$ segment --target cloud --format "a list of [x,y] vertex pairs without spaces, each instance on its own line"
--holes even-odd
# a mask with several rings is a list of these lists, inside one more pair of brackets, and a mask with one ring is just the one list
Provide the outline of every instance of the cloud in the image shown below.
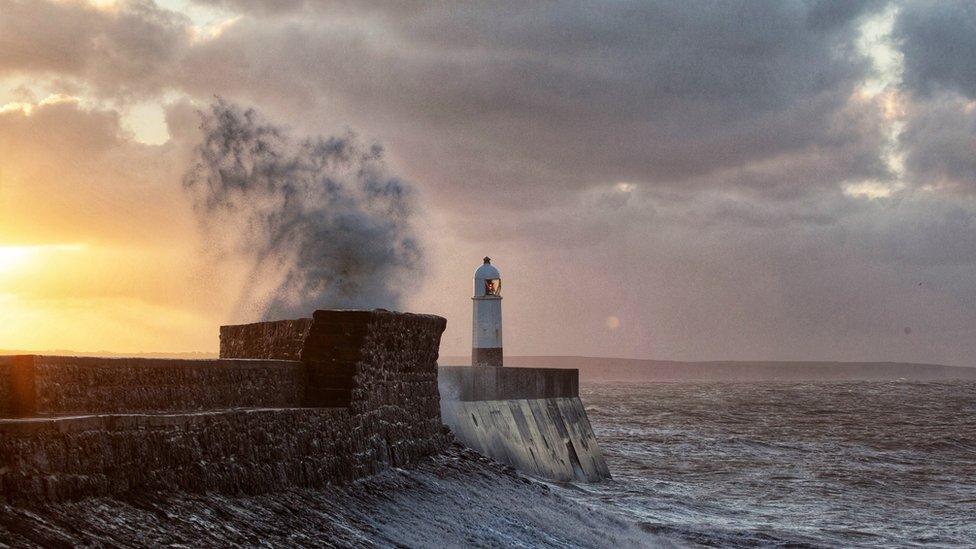
[[196,0],[196,4],[204,6],[224,8],[246,13],[254,13],[264,15],[273,14],[290,13],[304,8],[317,3],[304,0]]
[[927,93],[943,90],[956,91],[970,98],[976,98],[976,58],[973,54],[976,49],[976,4],[963,0],[947,0],[938,2],[910,1],[902,7],[895,29],[895,37],[904,56],[905,69],[904,80],[909,89]]
[[84,1],[18,0],[0,0],[0,37],[0,76],[24,75],[79,79],[100,95],[116,97],[142,96],[157,93],[171,84],[175,67],[189,41],[188,19],[176,13],[158,8],[151,0],[125,0],[112,9],[100,9]]
[[904,58],[904,89],[911,98],[904,131],[900,137],[900,144],[912,184],[934,187],[953,192],[972,193],[976,188],[976,78],[976,30],[976,5],[970,2],[948,1],[944,2],[909,2],[902,7],[895,25],[894,34]]
[[[0,220],[0,233],[7,238],[21,233],[42,241],[61,242],[81,237],[115,245],[179,240],[182,226],[166,208],[175,209],[182,201],[171,181],[178,181],[179,173],[175,167],[182,161],[175,144],[168,147],[149,147],[133,141],[122,128],[119,112],[109,109],[87,108],[74,101],[42,101],[24,109],[0,113],[0,156],[3,160],[1,190],[5,208]],[[170,226],[177,234],[159,232],[159,226]]]
[[[313,123],[350,124],[398,145],[398,153],[410,158],[414,172],[438,190],[438,198],[473,207],[470,197],[491,180],[498,201],[509,207],[558,199],[548,188],[578,189],[624,179],[643,185],[688,187],[711,174],[778,159],[821,164],[823,177],[802,177],[787,194],[839,182],[830,168],[841,162],[852,179],[879,176],[873,121],[848,110],[850,95],[869,67],[854,45],[859,23],[877,4],[796,3],[760,6],[753,3],[612,3],[597,9],[586,3],[508,6],[505,10],[486,5],[431,5],[412,11],[394,3],[217,2],[250,15],[226,25],[216,37],[190,42],[187,19],[146,2],[129,1],[111,13],[74,4],[16,3],[7,27],[22,31],[35,23],[64,26],[38,37],[16,34],[19,51],[6,53],[8,71],[58,71],[85,80],[103,93],[143,93],[178,88],[204,99],[216,94],[248,99],[295,118],[311,113]],[[790,185],[790,164],[775,176],[780,187]],[[437,135],[438,155],[424,154]]]
[[[78,3],[2,1],[0,74],[23,78],[44,92],[91,94],[95,103],[124,102],[133,98],[183,97],[166,111],[172,142],[161,148],[140,148],[122,130],[114,110],[63,106],[16,119],[19,163],[45,175],[43,181],[63,181],[65,202],[104,212],[79,192],[100,182],[125,196],[153,169],[167,176],[185,169],[200,137],[194,104],[208,103],[215,94],[253,105],[295,135],[345,135],[347,127],[385,144],[389,171],[413,182],[424,212],[411,218],[418,239],[429,249],[426,276],[403,296],[408,307],[443,313],[450,318],[445,352],[461,352],[467,344],[471,270],[491,254],[506,277],[506,343],[512,352],[606,354],[663,358],[834,358],[944,361],[971,364],[975,356],[972,6],[963,2],[580,2],[547,4],[199,0],[225,18],[218,33],[201,32],[182,16],[148,2],[123,2],[114,10],[96,10]],[[211,273],[231,288],[223,298],[242,288],[252,263],[227,263]],[[862,46],[866,27],[894,51],[885,68]],[[46,144],[63,138],[64,161],[48,167],[31,154],[52,154]],[[157,226],[167,210],[174,224],[189,223],[174,210],[133,207]],[[606,335],[606,317],[621,321],[611,340]],[[27,168],[5,166],[3,177],[21,177]],[[851,187],[885,190],[871,195],[844,194]],[[130,179],[107,170],[139,166]],[[191,238],[185,253],[206,256]],[[61,137],[53,134],[61,117],[68,122]],[[895,23],[890,37],[882,29],[891,14]],[[284,158],[304,158],[289,146]],[[28,33],[29,24],[50,32]]]
[[933,99],[916,103],[911,110],[906,128],[900,137],[901,145],[906,152],[906,166],[914,183],[958,192],[971,193],[976,192],[976,101],[967,100],[956,94],[942,94]]
[[[643,185],[686,187],[711,174],[777,158],[820,163],[825,176],[798,181],[791,192],[838,183],[830,168],[840,162],[848,168],[843,177],[878,177],[877,150],[873,121],[848,111],[849,98],[869,66],[853,46],[858,24],[872,4],[837,10],[823,4],[757,5],[750,3],[614,4],[595,10],[587,4],[515,5],[502,11],[485,5],[435,6],[407,14],[372,5],[369,9],[334,3],[317,18],[246,18],[191,52],[187,60],[188,88],[200,94],[213,89],[299,112],[327,111],[394,143],[421,179],[438,188],[438,197],[467,207],[490,180],[497,201],[507,208],[559,200],[549,189],[578,189],[624,179]],[[789,164],[776,176],[780,186],[790,185]],[[434,157],[425,152],[435,135],[440,152]],[[823,153],[837,144],[840,158]]]

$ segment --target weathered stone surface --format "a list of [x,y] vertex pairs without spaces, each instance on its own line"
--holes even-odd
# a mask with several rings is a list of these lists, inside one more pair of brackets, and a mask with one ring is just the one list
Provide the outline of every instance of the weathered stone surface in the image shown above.
[[25,417],[37,414],[37,402],[35,386],[35,376],[34,357],[29,355],[0,356],[0,417]]
[[86,412],[194,411],[238,407],[293,407],[301,404],[304,392],[304,368],[300,362],[275,360],[188,360],[35,356],[34,363],[38,413],[55,414]]
[[463,444],[527,473],[557,481],[595,481],[611,477],[579,396],[578,370],[543,368],[490,368],[476,367],[441,367],[439,371],[441,417]]
[[[446,326],[446,320],[432,315],[421,315],[393,313],[386,311],[372,311],[372,315],[366,320],[366,331],[358,347],[359,358],[356,363],[353,386],[351,390],[351,409],[355,414],[382,407],[387,402],[401,402],[405,409],[418,417],[439,419],[439,395],[437,385],[437,361],[441,336]],[[328,321],[337,322],[343,317],[330,311],[317,311],[315,317],[315,329],[320,325],[328,329]]]
[[477,401],[442,401],[442,414],[445,422],[465,445],[523,472],[552,480],[594,482],[611,476],[580,399],[574,396],[570,398],[504,399]]
[[10,369],[11,371],[10,357],[0,357],[0,417],[8,417],[11,413],[11,399],[12,397],[11,390]]
[[539,368],[516,368],[506,367],[500,368],[457,366],[448,366],[439,368],[440,391],[447,400],[475,401],[484,400],[563,398],[577,397],[579,393],[578,370],[574,369]]
[[263,322],[241,325],[220,326],[220,358],[274,359],[287,360],[301,360],[302,349],[312,323],[312,318]]
[[428,418],[437,406],[437,362],[440,338],[446,326],[446,320],[436,316],[378,310],[319,310],[314,312],[313,318],[290,321],[277,321],[221,327],[221,358],[278,358],[299,356],[307,366],[305,406],[343,407],[358,406],[357,411],[361,412],[386,399],[400,399]]
[[[29,504],[169,489],[254,494],[286,487],[313,487],[355,479],[393,467],[404,467],[445,448],[452,437],[441,423],[437,382],[438,345],[447,321],[439,317],[379,311],[316,311],[314,321],[247,326],[245,331],[265,338],[256,344],[240,343],[239,348],[257,348],[270,356],[295,356],[295,329],[303,333],[298,353],[304,361],[262,360],[182,361],[31,356],[30,395],[35,397],[40,417],[0,420],[0,493],[3,499]],[[76,417],[43,417],[71,413]],[[7,392],[17,393],[8,382]]]
[[501,347],[487,348],[480,348],[476,347],[472,349],[471,362],[473,366],[485,368],[499,368],[504,366],[503,350]]
[[409,466],[422,457],[446,448],[448,437],[438,424],[436,430],[410,428],[411,420],[400,408],[393,406],[355,417],[345,409],[257,409],[170,415],[110,415],[14,420],[0,420],[0,497],[10,503],[32,503],[66,501],[84,497],[179,489],[194,492],[213,491],[235,494],[256,494],[286,487],[319,487],[363,477],[389,468]]

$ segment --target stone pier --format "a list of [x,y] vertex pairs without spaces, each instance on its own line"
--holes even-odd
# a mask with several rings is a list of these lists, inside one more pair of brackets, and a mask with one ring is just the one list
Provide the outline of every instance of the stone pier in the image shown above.
[[438,372],[441,397],[441,414],[444,422],[465,445],[521,471],[550,480],[595,482],[611,476],[579,396],[578,370],[537,368],[481,367],[441,367]]
[[436,364],[440,339],[447,322],[439,316],[377,311],[316,311],[311,319],[221,327],[221,360],[112,359],[89,357],[22,356],[0,357],[0,502],[30,505],[98,496],[169,490],[254,494],[289,487],[319,487],[348,481],[395,467],[405,467],[445,449],[452,439],[440,420]]

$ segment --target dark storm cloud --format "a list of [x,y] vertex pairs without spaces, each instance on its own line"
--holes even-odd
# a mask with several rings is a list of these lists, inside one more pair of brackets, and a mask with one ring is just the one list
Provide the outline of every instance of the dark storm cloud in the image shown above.
[[906,127],[900,138],[900,145],[905,154],[911,184],[939,186],[955,191],[973,193],[976,189],[976,105],[972,101],[976,96],[976,3],[947,1],[943,2],[910,2],[903,7],[896,22],[895,35],[904,56],[904,87],[913,99],[908,113]]
[[[867,71],[867,61],[853,49],[858,23],[873,4],[793,3],[618,3],[595,5],[581,3],[488,5],[437,4],[412,12],[386,10],[383,5],[326,4],[319,18],[269,19],[246,18],[192,52],[186,65],[187,87],[201,92],[218,89],[273,103],[291,102],[309,110],[330,108],[355,119],[387,121],[379,130],[392,137],[425,181],[465,198],[491,180],[498,200],[511,207],[560,199],[548,189],[577,189],[620,179],[658,185],[694,186],[701,176],[758,162],[776,161],[783,169],[769,176],[790,195],[849,178],[885,177],[876,139],[876,122],[867,114],[846,109],[851,93]],[[791,183],[792,160],[820,163],[809,175]],[[437,136],[440,156],[424,159],[430,137]],[[354,21],[341,29],[327,26],[331,20]]]
[[266,14],[285,13],[289,13],[303,8],[310,3],[305,0],[195,0],[195,3],[206,6],[226,8],[248,13]]
[[921,101],[912,108],[906,128],[900,138],[902,147],[906,152],[906,166],[914,183],[948,187],[955,191],[976,192],[976,104],[954,95],[940,95],[931,100]]
[[904,5],[898,18],[894,36],[899,40],[905,63],[905,82],[909,88],[927,93],[946,89],[958,92],[971,98],[976,97],[976,3],[966,0],[942,0],[937,2],[925,1],[912,1]]
[[[147,0],[124,2],[115,10],[96,10],[76,4],[6,1],[5,29],[17,36],[17,49],[0,44],[0,67],[12,72],[58,70],[89,82],[102,92],[183,89],[203,97],[217,94],[246,97],[297,117],[319,112],[331,122],[350,123],[398,144],[397,153],[410,158],[413,171],[438,190],[439,199],[469,197],[491,180],[497,201],[509,207],[561,199],[549,189],[571,190],[616,181],[695,188],[714,174],[765,162],[765,179],[749,181],[734,177],[722,181],[725,186],[757,187],[787,198],[847,179],[886,178],[872,112],[847,108],[851,94],[869,67],[853,46],[860,20],[877,9],[877,3],[793,2],[670,2],[438,4],[224,0],[203,1],[247,14],[212,38],[191,39],[187,20],[157,7]],[[50,32],[30,33],[33,25],[51,25]],[[427,154],[435,138],[438,155]]]

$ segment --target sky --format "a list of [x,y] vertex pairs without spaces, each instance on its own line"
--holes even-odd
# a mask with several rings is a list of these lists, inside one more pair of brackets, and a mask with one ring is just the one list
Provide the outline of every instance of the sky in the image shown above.
[[[976,5],[971,2],[426,2],[266,0],[0,0],[0,349],[139,352],[216,350],[218,325],[349,303],[439,314],[449,319],[441,354],[462,356],[470,347],[472,274],[487,254],[502,273],[505,353],[694,360],[884,360],[976,365]],[[214,180],[186,174],[231,160],[206,156],[217,103],[275,136],[261,165],[279,175],[274,186],[246,181],[228,209],[205,209]],[[331,292],[335,269],[317,268],[329,256],[394,257],[396,269],[369,263],[358,301]],[[270,253],[261,223],[280,205],[272,193],[299,189],[297,222],[282,234],[286,250]],[[312,143],[344,143],[357,159],[335,178],[342,199],[322,193],[323,170]],[[384,184],[382,212],[368,191],[378,182]]]

